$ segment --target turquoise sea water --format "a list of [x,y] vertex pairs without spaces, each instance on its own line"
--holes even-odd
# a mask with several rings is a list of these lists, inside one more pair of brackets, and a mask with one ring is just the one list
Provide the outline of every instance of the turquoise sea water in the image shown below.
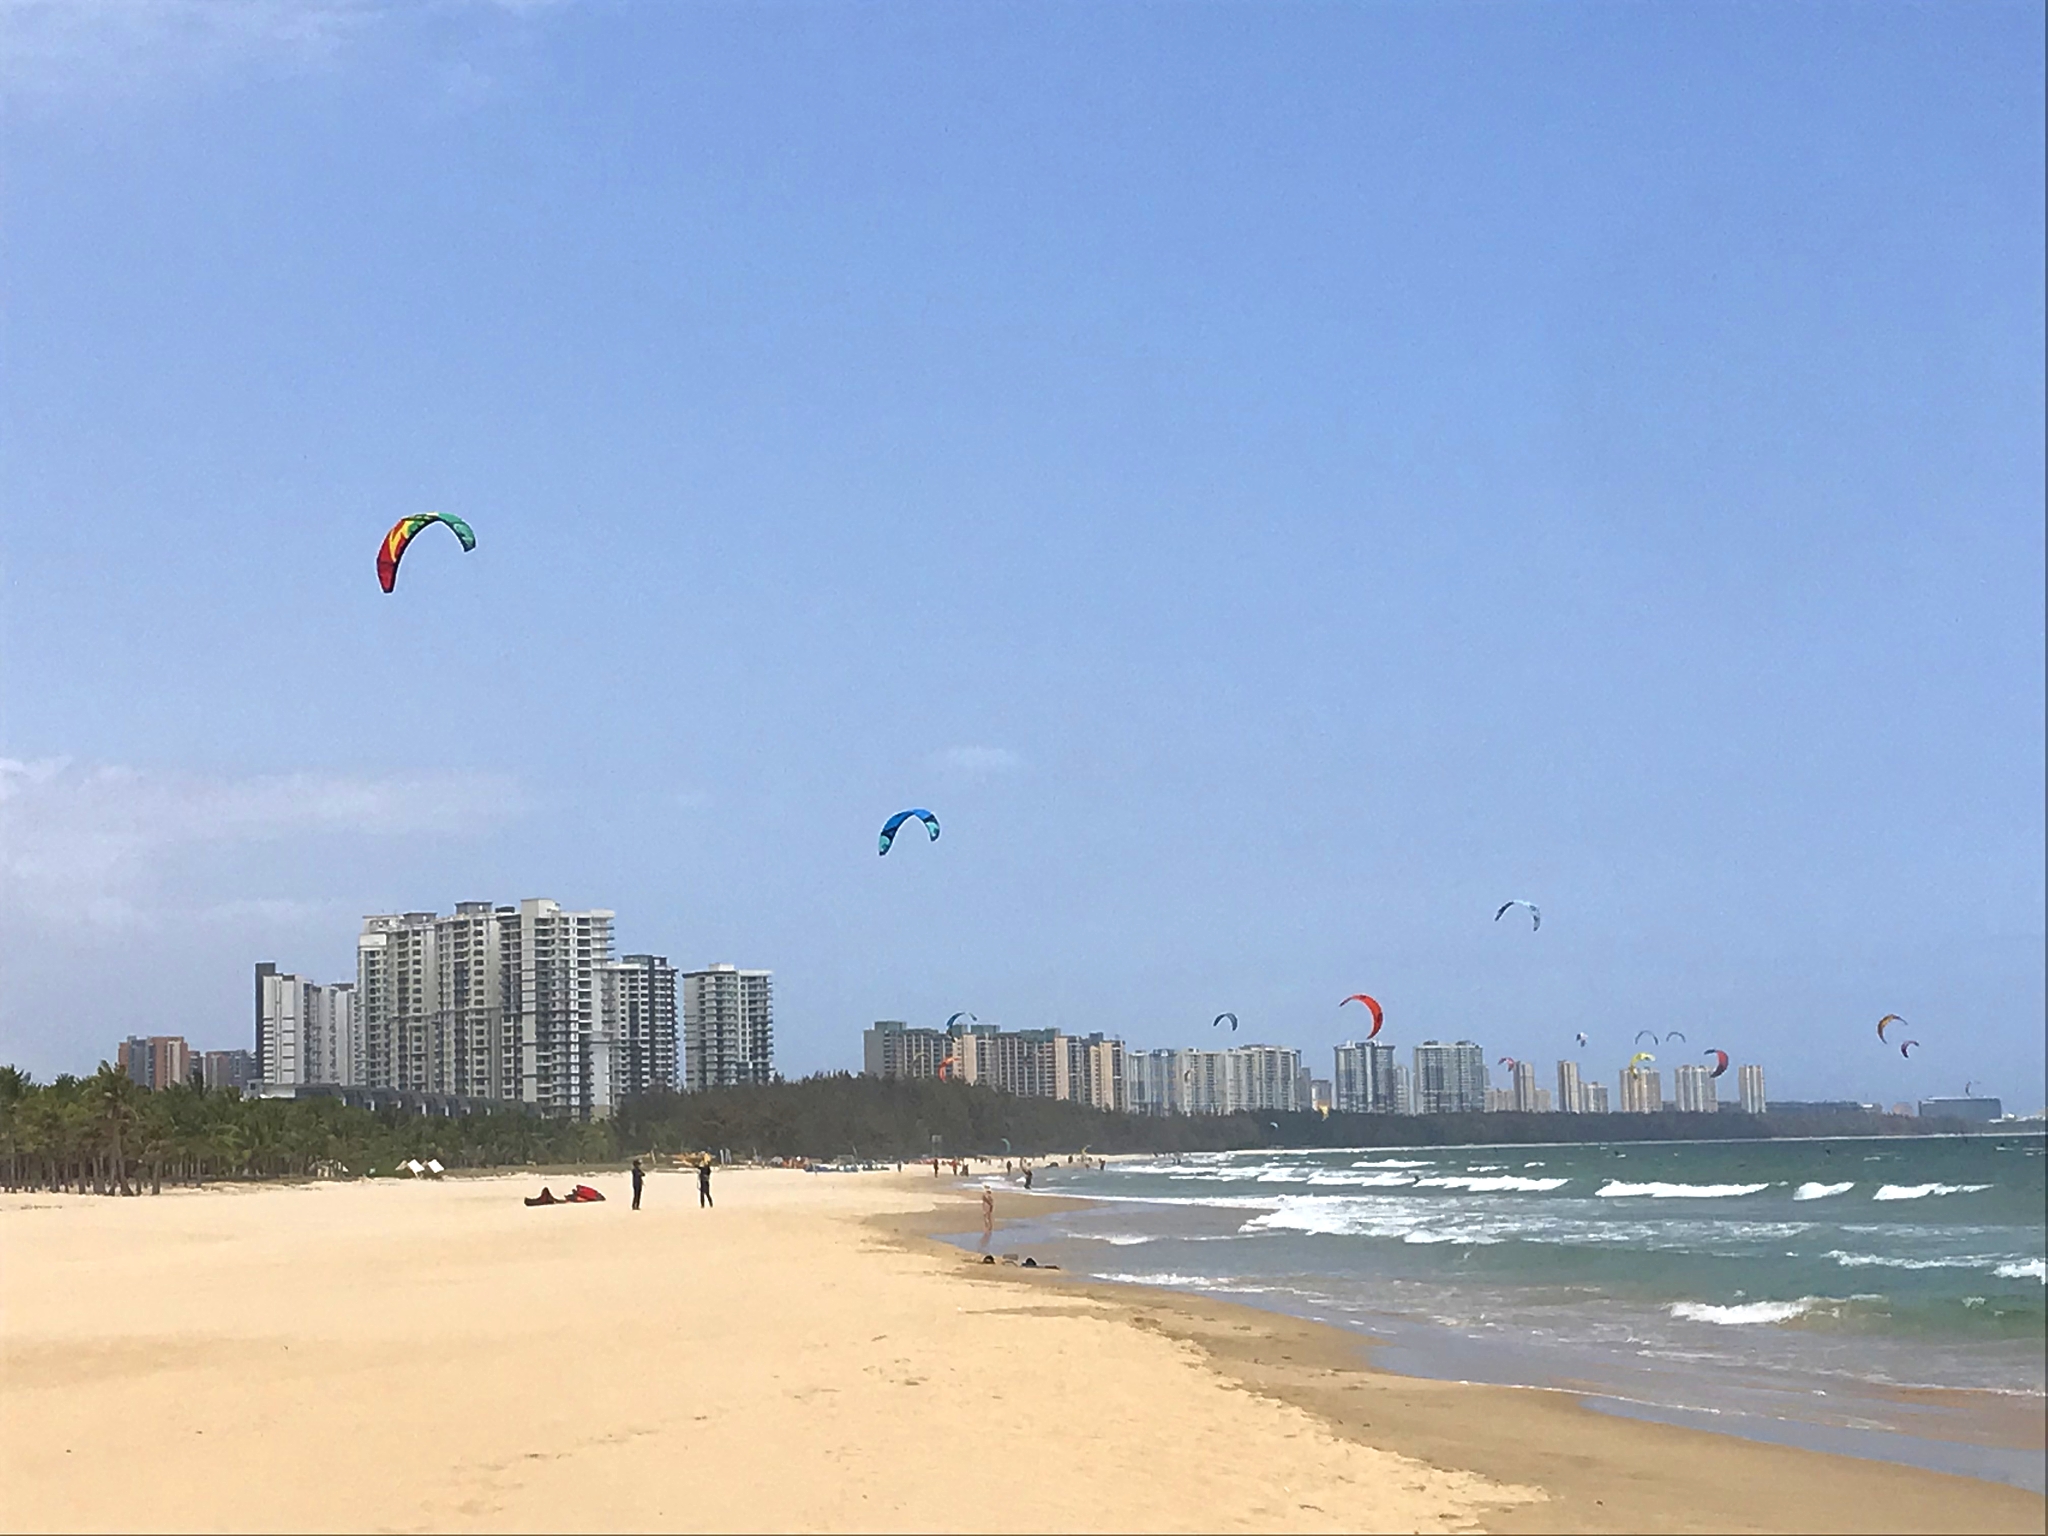
[[1571,1385],[1625,1410],[2040,1485],[2040,1449],[2003,1455],[1956,1412],[1913,1404],[1897,1388],[1969,1389],[2038,1401],[2044,1389],[2048,1181],[2041,1136],[1247,1152],[1121,1163],[1105,1171],[1058,1170],[1038,1179],[1039,1190],[1089,1197],[1087,1209],[1034,1220],[1007,1239],[1095,1277],[1210,1292],[1361,1328],[1393,1343],[1387,1362],[1417,1372],[1532,1385]]

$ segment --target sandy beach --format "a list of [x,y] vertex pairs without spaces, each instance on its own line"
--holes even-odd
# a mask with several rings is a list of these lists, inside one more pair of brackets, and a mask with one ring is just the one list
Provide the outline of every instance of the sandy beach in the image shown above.
[[978,1225],[969,1195],[926,1174],[828,1175],[746,1170],[719,1175],[716,1211],[699,1211],[692,1179],[661,1171],[636,1214],[620,1173],[588,1176],[611,1198],[600,1206],[526,1209],[534,1176],[183,1191],[151,1199],[0,1195],[0,1523],[10,1530],[735,1530],[2042,1531],[2043,1499],[2009,1487],[1593,1415],[1563,1395],[1420,1381],[1372,1370],[1361,1342],[1335,1330],[1221,1304],[978,1263],[921,1235]]

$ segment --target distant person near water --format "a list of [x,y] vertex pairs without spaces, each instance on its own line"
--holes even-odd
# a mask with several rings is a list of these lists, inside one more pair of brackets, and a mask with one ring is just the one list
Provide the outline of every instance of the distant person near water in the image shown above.
[[1025,1188],[1028,1190],[1032,1188],[1034,1170],[1032,1166],[1027,1164],[1023,1171],[1023,1180]]
[[700,1199],[700,1208],[714,1207],[711,1189],[711,1164],[708,1157],[698,1166],[698,1187]]
[[984,1187],[981,1202],[983,1229],[982,1248],[986,1251],[992,1240],[994,1205],[993,1193],[991,1189]]
[[637,1211],[640,1207],[645,1174],[641,1161],[637,1158],[632,1161],[631,1172],[632,1200],[631,1208]]

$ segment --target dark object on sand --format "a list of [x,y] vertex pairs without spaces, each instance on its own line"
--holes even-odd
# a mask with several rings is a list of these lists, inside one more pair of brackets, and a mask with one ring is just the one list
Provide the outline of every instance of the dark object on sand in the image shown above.
[[557,1197],[545,1185],[538,1196],[525,1198],[524,1203],[527,1207],[548,1206],[572,1203],[587,1203],[602,1202],[605,1198],[602,1193],[585,1184],[577,1184],[567,1196]]

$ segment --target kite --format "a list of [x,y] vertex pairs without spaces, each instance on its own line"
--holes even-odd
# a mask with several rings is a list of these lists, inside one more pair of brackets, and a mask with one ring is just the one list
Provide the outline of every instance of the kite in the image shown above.
[[1373,1025],[1367,1036],[1368,1041],[1379,1033],[1383,1023],[1383,1011],[1381,1005],[1371,996],[1364,994],[1353,994],[1340,1002],[1340,1007],[1353,1002],[1365,1004],[1373,1019]]
[[957,1070],[956,1060],[954,1056],[949,1055],[941,1060],[936,1069],[936,1077],[941,1081],[950,1081]]
[[1230,1012],[1218,1014],[1212,1022],[1212,1028],[1221,1024],[1225,1019],[1229,1020],[1232,1031],[1236,1033],[1239,1023],[1238,1016]]
[[936,841],[940,835],[939,821],[929,810],[915,808],[897,813],[886,821],[880,833],[879,842],[879,853],[884,856],[889,852],[898,830],[905,822],[913,818],[921,819],[926,827],[931,841]]
[[1504,1056],[1499,1059],[1497,1064],[1507,1067],[1511,1069],[1517,1065],[1517,1060],[1511,1056]]
[[1717,1063],[1714,1069],[1710,1074],[1710,1078],[1717,1078],[1724,1074],[1728,1067],[1730,1059],[1727,1052],[1717,1049],[1711,1049],[1703,1054],[1717,1058]]
[[1893,1022],[1907,1023],[1901,1016],[1894,1014],[1888,1014],[1878,1021],[1877,1028],[1877,1034],[1880,1041],[1886,1043],[1885,1030],[1888,1025]]
[[1664,1039],[1667,1043],[1674,1040],[1679,1041],[1685,1041],[1687,1037],[1682,1031],[1673,1030],[1667,1032]]
[[1653,1062],[1657,1059],[1651,1053],[1638,1051],[1632,1056],[1629,1063],[1629,1069],[1634,1070],[1639,1062]]
[[949,1033],[956,1023],[963,1018],[975,1022],[979,1022],[971,1012],[961,1011],[953,1014],[947,1020],[944,1027]]
[[1583,1048],[1588,1045],[1588,1038],[1585,1032],[1577,1032],[1575,1036],[1578,1045]]
[[1520,906],[1526,908],[1532,916],[1532,931],[1540,929],[1540,909],[1532,902],[1516,899],[1503,903],[1497,911],[1494,921],[1498,922],[1511,907]]
[[476,543],[475,535],[466,523],[450,514],[432,512],[409,515],[400,519],[385,536],[377,557],[377,572],[380,585],[387,594],[394,590],[400,562],[413,538],[426,527],[437,522],[447,526],[458,539],[465,552],[473,551]]
[[1647,1029],[1637,1031],[1635,1038],[1635,1043],[1640,1043],[1647,1036],[1652,1044],[1659,1043],[1657,1034]]
[[1907,1040],[1901,1044],[1900,1051],[1902,1058],[1910,1059],[1909,1052],[1912,1047],[1918,1046],[1920,1042],[1916,1040]]

